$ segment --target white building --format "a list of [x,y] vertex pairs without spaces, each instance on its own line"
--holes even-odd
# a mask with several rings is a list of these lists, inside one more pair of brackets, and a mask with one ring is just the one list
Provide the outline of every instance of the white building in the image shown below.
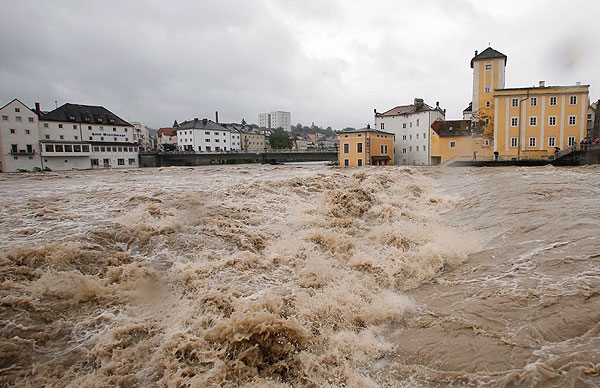
[[40,114],[39,121],[39,128],[42,159],[42,168],[54,170],[86,169],[93,168],[124,168],[139,167],[138,156],[139,149],[134,140],[134,130],[132,125],[101,106],[92,106],[67,103],[48,113]]
[[438,102],[435,108],[424,103],[423,99],[415,98],[412,105],[398,106],[383,113],[379,113],[375,110],[374,124],[376,129],[395,134],[394,147],[395,154],[394,158],[395,164],[410,165],[431,165],[429,129],[436,120],[445,120],[445,111],[441,109]]
[[16,172],[20,170],[26,170],[30,171],[42,168],[40,154],[39,136],[38,127],[38,117],[36,113],[17,99],[15,99],[0,109],[1,120],[0,121],[0,171],[5,172]]
[[241,148],[241,141],[240,132],[227,128],[207,119],[196,119],[182,122],[177,129],[177,133],[178,149],[182,151],[211,152],[216,152],[239,151]]
[[283,111],[277,111],[273,112],[267,113],[262,113],[258,115],[259,126],[271,129],[275,129],[281,127],[287,132],[291,132],[291,113]]

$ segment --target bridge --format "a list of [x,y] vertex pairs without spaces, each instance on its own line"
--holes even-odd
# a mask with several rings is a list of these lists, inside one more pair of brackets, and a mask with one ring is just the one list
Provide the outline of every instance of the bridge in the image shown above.
[[217,164],[232,164],[255,163],[263,163],[274,164],[296,162],[333,162],[338,160],[338,156],[337,151],[303,151],[281,150],[273,150],[265,152],[201,152],[185,151],[150,153],[140,153],[140,167],[195,166]]

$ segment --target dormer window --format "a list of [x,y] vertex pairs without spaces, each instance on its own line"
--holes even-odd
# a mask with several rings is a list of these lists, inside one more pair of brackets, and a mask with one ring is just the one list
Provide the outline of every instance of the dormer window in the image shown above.
[[75,121],[76,117],[74,115],[70,115],[69,118],[70,120]]

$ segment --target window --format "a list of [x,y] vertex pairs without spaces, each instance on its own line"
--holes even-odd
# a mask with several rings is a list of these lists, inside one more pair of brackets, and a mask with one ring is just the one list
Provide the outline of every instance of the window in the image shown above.
[[3,115],[2,117],[2,121],[9,121],[9,117],[7,115]]
[[388,145],[381,145],[381,153],[383,154],[387,154],[388,150]]
[[412,140],[412,134],[409,135],[409,140]]
[[363,164],[363,160],[361,159],[357,159],[357,164],[358,166],[362,166]]
[[410,122],[409,124],[409,128],[410,126],[412,129],[413,124],[412,126],[412,122]]
[[125,160],[123,158],[119,158],[118,161],[118,165],[121,166],[125,165]]
[[16,144],[11,144],[11,153],[18,153],[18,145]]
[[450,148],[456,148],[456,142],[454,141],[450,141]]
[[31,133],[29,129],[26,129],[25,132],[26,135],[29,135]]
[[490,140],[489,139],[485,139],[484,141],[484,145],[485,147],[489,147],[490,143]]
[[73,129],[77,129],[77,125],[73,125]]
[[424,131],[423,136],[423,138],[426,139],[426,134]]
[[530,106],[537,106],[537,97],[531,97],[530,100]]
[[94,166],[98,166],[99,164],[99,160],[97,158],[93,158],[92,160],[91,158],[91,165]]
[[22,117],[20,116],[16,116],[16,121],[18,122],[22,122]]
[[210,135],[210,132],[209,131],[205,131],[205,135]]
[[357,144],[357,153],[362,153],[363,151],[363,144],[364,143],[360,142],[358,143]]
[[72,145],[68,144],[64,146],[64,151],[67,152],[73,152],[73,150]]
[[20,112],[20,108],[16,107],[15,110],[15,112]]
[[575,95],[571,95],[573,96],[570,96],[569,100],[569,104],[572,105],[576,105],[577,103],[577,96]]
[[549,116],[549,126],[556,126],[556,116]]
[[486,126],[490,125],[490,118],[485,118],[485,124]]
[[45,147],[45,151],[48,152],[54,152],[54,145],[50,144],[46,144]]
[[29,123],[33,123],[34,122],[34,118],[33,117],[29,117],[28,119]]
[[409,152],[412,152],[412,146],[409,146]]
[[89,145],[82,145],[82,152],[89,152],[90,150]]
[[207,138],[206,137],[205,142],[210,142],[210,140],[211,139]]
[[64,150],[63,145],[59,144],[55,145],[55,151],[58,152],[63,152]]
[[555,147],[556,145],[556,138],[553,136],[548,138],[548,147]]
[[519,125],[518,122],[518,117],[512,117],[511,120],[511,126],[513,127],[517,127]]
[[569,136],[568,139],[568,146],[572,146],[576,144],[576,138],[573,136]]
[[129,165],[135,165],[136,163],[136,159],[134,158],[129,158],[128,161]]
[[416,151],[419,151],[419,146],[416,146]]
[[537,117],[533,116],[531,118],[530,116],[530,121],[529,125],[532,126],[536,126],[537,124]]
[[519,106],[519,102],[518,98],[513,98],[512,101],[512,105],[513,107],[517,107]]
[[113,132],[116,132],[116,128],[114,126],[113,128]]
[[88,130],[92,130],[92,126],[88,126]]
[[48,128],[49,126],[49,124],[48,123],[44,123],[43,126],[44,128]]
[[416,126],[419,126],[420,120],[421,119],[417,119],[416,122]]
[[556,106],[557,104],[557,97],[555,96],[551,96],[549,100],[549,105],[552,106]]
[[59,138],[62,140],[64,140],[64,135],[59,135]]
[[490,101],[486,101],[486,108],[490,108],[491,104],[491,102]]
[[380,129],[383,130],[384,130],[384,123],[380,123]]
[[487,70],[491,70],[492,68],[492,64],[485,64],[485,69]]
[[402,140],[407,140],[407,136],[405,135],[403,135],[402,138]]
[[511,147],[518,147],[518,137],[511,137]]
[[344,159],[344,166],[349,166],[349,159]]
[[576,116],[574,115],[570,115],[568,119],[568,125],[572,126],[576,125]]
[[406,123],[403,123],[403,128],[406,128]]
[[63,124],[58,124],[58,128],[61,129],[63,128]]
[[12,134],[16,134],[16,129],[10,129],[10,133]]
[[349,145],[348,143],[344,143],[343,146],[343,152],[346,154],[350,153],[349,152]]
[[535,137],[530,137],[529,140],[529,147],[536,147],[536,142],[537,138]]
[[402,151],[402,153],[407,153],[407,149],[405,148],[403,148]]
[[416,139],[419,139],[419,134],[416,134]]
[[114,140],[115,141],[119,140],[115,137]]
[[74,145],[73,147],[73,151],[76,152],[81,152],[81,145]]

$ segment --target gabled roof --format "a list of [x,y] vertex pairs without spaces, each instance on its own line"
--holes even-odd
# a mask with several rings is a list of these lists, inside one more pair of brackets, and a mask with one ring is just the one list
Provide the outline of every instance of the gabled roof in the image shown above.
[[507,56],[495,50],[490,47],[489,47],[480,53],[478,55],[476,50],[475,55],[472,59],[471,62],[471,68],[473,68],[473,62],[477,60],[482,60],[498,58],[504,58],[505,62],[505,66],[507,61]]
[[54,121],[96,124],[109,125],[132,126],[132,125],[119,117],[102,106],[94,106],[67,103],[50,112],[41,114],[40,121]]
[[459,136],[471,136],[471,132],[472,124],[471,120],[446,120],[448,121],[437,120],[431,125],[431,129],[437,133],[440,137]]
[[21,104],[23,106],[35,113],[35,110],[34,110],[30,108],[19,100],[19,99],[16,98],[10,101],[10,102],[6,104],[2,107],[0,109],[4,109],[5,108],[9,105],[16,101],[17,102]]
[[160,128],[157,132],[157,136],[176,136],[177,127],[163,127],[165,128]]
[[193,119],[195,120],[191,120],[180,123],[178,129],[176,130],[199,129],[226,131],[230,132],[231,130],[224,127],[210,120],[204,119],[200,120],[197,118]]
[[397,116],[413,114],[421,112],[424,112],[438,110],[443,111],[438,107],[434,108],[425,103],[421,99],[414,104],[408,105],[397,106],[385,112],[381,113],[376,113],[376,117],[391,116]]

